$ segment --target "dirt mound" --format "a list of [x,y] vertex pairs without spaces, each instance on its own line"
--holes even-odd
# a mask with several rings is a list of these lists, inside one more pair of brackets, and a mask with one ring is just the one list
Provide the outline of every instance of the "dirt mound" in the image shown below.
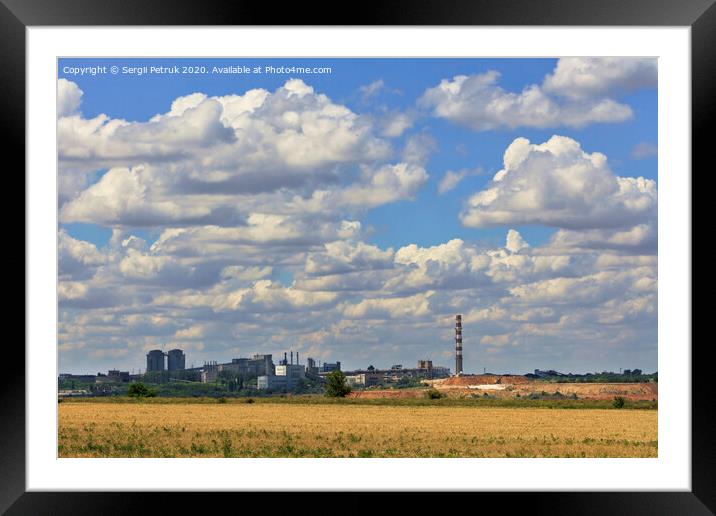
[[581,398],[596,399],[610,399],[616,396],[620,396],[632,400],[647,400],[658,399],[658,388],[656,383],[588,383],[574,384],[568,383],[558,384],[549,384],[549,387],[541,387],[539,383],[534,383],[534,390],[546,390],[549,394],[558,390],[563,394],[569,394],[573,393]]
[[646,383],[644,384],[639,384],[641,385],[652,394],[655,398],[658,397],[658,383]]
[[491,384],[481,384],[477,386],[434,386],[452,396],[472,396],[486,393],[500,397],[529,396],[533,395],[548,396],[562,395],[567,396],[575,395],[581,399],[612,399],[618,396],[631,400],[638,400],[649,401],[658,399],[658,389],[656,384],[650,383],[554,383],[535,381],[531,382],[513,385],[503,383],[506,388],[499,390],[490,389]]
[[[480,396],[484,394],[501,398],[528,397],[532,395],[547,396],[575,396],[580,399],[612,399],[618,395],[629,400],[658,400],[658,384],[654,383],[556,383],[532,381],[523,376],[474,375],[426,381],[449,397],[459,398]],[[380,399],[421,398],[425,396],[425,389],[384,389],[380,390],[352,391],[347,398]]]
[[452,386],[457,387],[464,386],[479,385],[502,384],[508,384],[512,385],[529,383],[530,381],[527,377],[519,375],[500,375],[485,374],[481,375],[471,375],[467,376],[451,377],[433,382],[434,386]]
[[534,394],[541,395],[575,395],[579,398],[590,399],[610,399],[619,396],[632,400],[658,400],[658,384],[654,383],[554,383],[530,379],[524,376],[516,375],[472,375],[427,381],[433,387],[452,397],[469,397],[486,393],[500,397],[530,396]]

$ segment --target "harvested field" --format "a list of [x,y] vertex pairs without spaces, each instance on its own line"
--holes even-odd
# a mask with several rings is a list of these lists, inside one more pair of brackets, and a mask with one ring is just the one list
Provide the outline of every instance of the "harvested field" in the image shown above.
[[657,410],[624,410],[411,406],[377,406],[348,404],[210,403],[112,403],[92,401],[80,403],[66,402],[59,405],[58,453],[60,457],[654,457],[658,456],[657,435]]

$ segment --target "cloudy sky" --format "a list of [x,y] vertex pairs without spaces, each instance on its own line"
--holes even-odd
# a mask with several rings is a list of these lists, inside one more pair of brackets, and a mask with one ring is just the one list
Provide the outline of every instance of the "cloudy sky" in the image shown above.
[[[463,313],[465,370],[522,373],[541,367],[577,372],[657,367],[657,62],[652,59],[418,59],[132,60],[62,59],[58,65],[59,261],[59,357],[61,373],[143,369],[149,348],[185,348],[188,365],[261,353],[280,355],[290,349],[326,362],[339,360],[348,368],[413,364],[422,357],[454,369],[453,314]],[[143,75],[75,75],[72,66],[196,66],[273,66],[330,67],[331,73]]]

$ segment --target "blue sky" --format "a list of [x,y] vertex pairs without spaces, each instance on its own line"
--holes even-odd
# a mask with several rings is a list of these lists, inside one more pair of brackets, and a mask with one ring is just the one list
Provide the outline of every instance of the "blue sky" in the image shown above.
[[[638,367],[656,370],[656,294],[631,290],[640,278],[656,276],[655,235],[657,115],[656,62],[647,60],[468,59],[60,59],[59,64],[60,230],[70,264],[60,276],[70,294],[61,300],[60,363],[63,370],[142,367],[144,349],[164,345],[184,345],[198,359],[225,360],[254,351],[294,349],[355,367],[431,358],[452,367],[449,328],[439,327],[452,310],[473,314],[475,354],[468,355],[466,323],[466,366],[516,372],[547,367],[581,371]],[[568,298],[528,307],[508,298],[563,281],[599,282],[606,272],[640,277],[570,312]],[[270,66],[331,67],[331,74],[75,74],[69,70],[94,66]],[[213,256],[201,227],[251,227],[257,215],[307,234],[296,243],[257,234],[220,246]],[[514,257],[493,258],[511,229],[528,245],[513,252],[535,262],[544,254],[570,266],[551,275],[514,271],[502,280],[496,270],[513,267]],[[506,150],[522,138],[530,141],[529,157],[508,174],[513,183],[500,181],[500,207],[471,206],[471,198],[496,186],[495,174],[506,168]],[[225,296],[240,290],[247,302],[230,310],[211,305],[186,307],[176,300],[162,305],[161,299]],[[227,96],[244,96],[250,90],[264,91],[267,99],[232,123],[228,118]],[[603,203],[565,183],[564,173],[590,166],[581,185],[618,196]],[[253,326],[257,318],[273,308],[288,314],[280,339]],[[505,312],[551,309],[544,331],[532,322],[514,323]],[[355,281],[368,283],[386,275],[383,284],[362,291],[316,285],[316,278]],[[636,307],[635,321],[617,324],[604,313],[626,300]],[[241,186],[265,175],[276,177],[272,187],[261,185],[261,195],[248,196]],[[398,308],[401,299],[425,310],[421,328]],[[296,141],[315,152],[303,162],[282,154]],[[638,192],[616,193],[620,178],[644,178]],[[231,195],[204,194],[208,181],[238,190]],[[196,240],[176,249],[161,247],[178,233]],[[347,337],[343,330],[364,324],[371,327],[370,335]],[[441,246],[461,240],[460,259],[449,257]],[[479,328],[480,310],[497,309],[498,317]],[[497,261],[487,273],[476,268],[482,253]],[[437,270],[467,267],[465,278],[452,278]],[[554,135],[567,138],[575,147],[563,156]],[[218,123],[210,119],[213,99],[222,99]],[[440,190],[449,172],[457,173],[457,186]],[[162,323],[122,324],[155,314]],[[184,97],[190,108],[170,113],[173,102]],[[115,286],[116,300],[91,293]],[[351,234],[336,228],[344,221],[361,227]],[[344,263],[317,273],[312,263]],[[177,278],[188,271],[202,281],[184,283]],[[298,135],[285,114],[302,119]],[[526,198],[532,199],[528,211],[513,211]],[[603,153],[608,164],[583,157]],[[399,336],[402,325],[410,329],[408,343]],[[335,201],[322,206],[315,192]],[[619,263],[605,272],[597,262]],[[589,335],[581,346],[572,343],[579,335]],[[218,146],[211,135],[232,140]],[[594,334],[609,342],[594,345]],[[112,321],[103,331],[97,320]],[[573,207],[586,202],[583,214]],[[247,258],[263,253],[271,259]]]

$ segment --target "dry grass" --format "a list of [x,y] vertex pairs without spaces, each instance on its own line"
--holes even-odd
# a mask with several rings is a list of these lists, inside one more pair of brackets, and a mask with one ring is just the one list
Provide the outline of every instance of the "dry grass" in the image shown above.
[[457,407],[424,407],[299,404],[134,404],[93,402],[89,403],[63,403],[59,405],[59,457],[653,457],[657,456],[657,411],[624,410]]

